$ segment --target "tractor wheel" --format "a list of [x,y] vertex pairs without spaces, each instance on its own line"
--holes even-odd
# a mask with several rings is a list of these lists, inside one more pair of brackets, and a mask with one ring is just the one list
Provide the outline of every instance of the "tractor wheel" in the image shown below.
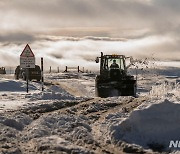
[[26,77],[24,73],[22,76],[23,81],[24,80],[26,80]]

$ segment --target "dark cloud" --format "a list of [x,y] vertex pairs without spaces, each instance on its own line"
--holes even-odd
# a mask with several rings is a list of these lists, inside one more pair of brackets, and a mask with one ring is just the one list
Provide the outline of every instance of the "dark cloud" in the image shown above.
[[36,40],[36,39],[37,38],[32,35],[24,33],[9,33],[11,34],[7,33],[9,34],[1,34],[0,37],[0,42],[8,42],[17,43],[32,42]]
[[55,51],[55,54],[52,50],[52,53],[49,55],[58,59],[62,59],[63,57],[64,56],[60,53],[56,53]]

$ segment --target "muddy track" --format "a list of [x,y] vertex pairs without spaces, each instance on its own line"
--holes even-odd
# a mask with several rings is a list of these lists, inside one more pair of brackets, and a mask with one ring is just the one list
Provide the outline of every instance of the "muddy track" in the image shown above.
[[[119,112],[130,112],[143,103],[146,99],[145,97],[139,98],[135,98],[131,97],[122,101],[114,103],[107,99],[103,99],[97,98],[96,99],[81,103],[75,106],[59,112],[64,113],[69,113],[79,115],[83,115],[87,117],[91,123],[92,128],[92,132],[94,137],[98,144],[97,145],[95,152],[98,153],[119,153],[120,151],[123,152],[123,147],[119,146],[116,146],[110,142],[108,143],[106,142],[104,137],[101,135],[100,126],[99,124],[103,122],[108,114]],[[92,108],[96,103],[101,106],[99,110],[96,110],[96,108]],[[143,151],[138,149],[133,148],[134,152],[140,153]],[[78,111],[76,112],[72,112],[72,110],[74,111]],[[126,149],[125,143],[124,146]],[[100,100],[100,104],[99,102]]]
[[107,100],[110,98],[100,98],[96,97],[98,98],[87,98],[83,100],[65,101],[56,101],[47,103],[43,103],[38,105],[32,105],[31,107],[25,108],[19,110],[9,111],[9,113],[11,112],[15,112],[19,111],[28,115],[34,119],[35,120],[39,118],[40,116],[51,113],[56,112],[60,113],[61,114],[66,114],[83,115],[89,118],[94,122],[105,117],[108,113],[121,112],[130,112],[135,108],[141,104],[144,102],[142,101],[148,100],[144,97],[140,98],[127,97],[129,98],[125,99],[121,102],[111,102],[111,100]]
[[[126,147],[126,143],[124,143],[120,146],[114,144],[110,141],[106,141],[106,136],[103,136],[101,129],[99,124],[104,122],[105,121],[105,117],[112,113],[120,112],[127,113],[131,112],[132,111],[140,105],[145,101],[145,98],[132,98],[128,99],[119,104],[112,104],[113,107],[110,107],[106,112],[102,111],[99,111],[101,112],[96,114],[100,115],[99,119],[96,120],[92,125],[93,131],[91,132],[95,135],[93,135],[100,144],[101,145],[101,149],[99,149],[98,153],[110,153],[112,154],[122,152],[124,151],[125,152],[124,148]],[[141,150],[133,148],[133,151],[137,153],[139,153],[144,152]],[[90,116],[92,115],[91,113]]]

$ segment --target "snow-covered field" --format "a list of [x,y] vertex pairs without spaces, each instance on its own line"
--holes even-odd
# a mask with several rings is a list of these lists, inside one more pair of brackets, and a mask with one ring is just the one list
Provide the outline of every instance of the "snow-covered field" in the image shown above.
[[[95,74],[81,73],[69,72],[71,73],[59,73],[45,74],[45,84],[43,93],[41,90],[41,83],[35,82],[30,82],[29,89],[29,93],[26,93],[26,82],[19,80],[14,80],[12,75],[5,76],[1,75],[0,82],[0,153],[118,153],[141,153],[168,152],[179,152],[180,149],[176,148],[170,149],[169,144],[170,140],[179,140],[180,132],[180,73],[180,69],[176,68],[177,73],[171,68],[163,68],[159,70],[147,72],[140,72],[137,77],[138,81],[137,98],[131,97],[123,97],[101,98],[95,97],[95,89],[94,84]],[[170,73],[171,71],[175,74]]]

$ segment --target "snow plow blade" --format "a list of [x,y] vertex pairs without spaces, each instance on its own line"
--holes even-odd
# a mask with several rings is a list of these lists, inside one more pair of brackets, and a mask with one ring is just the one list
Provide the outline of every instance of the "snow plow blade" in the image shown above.
[[136,96],[136,80],[122,80],[124,81],[117,82],[103,83],[99,83],[101,84],[96,83],[96,87],[95,92],[96,90],[96,96],[99,97],[106,98],[106,97],[123,96]]

